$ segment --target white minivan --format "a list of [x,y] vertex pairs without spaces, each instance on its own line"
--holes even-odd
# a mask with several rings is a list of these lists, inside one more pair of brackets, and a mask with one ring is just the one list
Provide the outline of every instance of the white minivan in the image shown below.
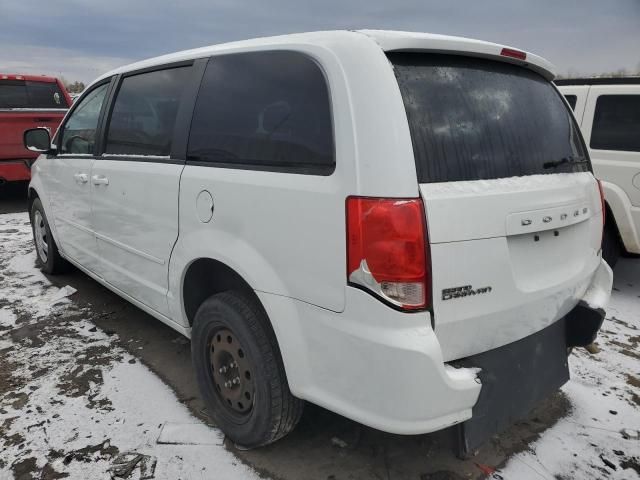
[[595,174],[602,182],[606,203],[605,235],[603,245],[603,257],[613,268],[620,254],[640,254],[640,77],[603,78],[562,79],[555,82],[573,109],[589,149]]
[[239,42],[176,53],[120,68],[97,79],[77,100],[51,143],[46,129],[26,131],[25,145],[42,153],[33,169],[29,203],[38,258],[45,272],[54,273],[71,264],[191,339],[193,364],[202,394],[218,426],[238,445],[251,448],[271,443],[294,429],[306,400],[377,429],[400,434],[419,434],[456,426],[461,456],[473,452],[484,439],[527,413],[536,403],[568,381],[567,348],[591,343],[600,327],[612,285],[612,272],[602,259],[603,201],[579,128],[555,85],[550,64],[536,55],[482,41],[428,34],[378,31],[335,31],[291,35]]

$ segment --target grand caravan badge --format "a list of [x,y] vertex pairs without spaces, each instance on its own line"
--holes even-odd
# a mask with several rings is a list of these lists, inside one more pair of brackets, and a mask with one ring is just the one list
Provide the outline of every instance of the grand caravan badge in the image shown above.
[[465,297],[472,296],[489,293],[492,291],[492,287],[489,286],[475,289],[470,285],[465,286],[443,289],[442,292],[442,301]]

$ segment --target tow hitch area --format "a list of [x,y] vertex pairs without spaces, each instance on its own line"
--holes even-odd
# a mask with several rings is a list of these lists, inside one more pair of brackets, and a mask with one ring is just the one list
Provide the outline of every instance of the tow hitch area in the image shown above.
[[456,453],[461,458],[467,458],[473,455],[480,446],[493,435],[502,431],[511,424],[527,415],[536,404],[556,391],[569,380],[569,373],[567,357],[567,343],[565,335],[567,322],[564,318],[546,328],[519,341],[455,362],[456,367],[478,367],[482,370],[477,375],[483,385],[477,402],[473,408],[472,418],[454,427],[457,441]]
[[584,301],[580,301],[578,305],[566,316],[566,341],[568,347],[586,346],[595,341],[597,334],[603,323],[605,316],[605,312],[603,308],[593,308]]
[[605,315],[605,308],[609,301],[611,293],[613,280],[613,274],[611,269],[606,262],[602,261],[598,269],[592,283],[582,299],[578,304],[566,317],[566,326],[567,346],[571,347],[580,346],[587,346],[595,340],[598,331],[602,325]]
[[541,331],[505,346],[453,362],[455,367],[474,367],[482,369],[477,375],[482,384],[480,395],[472,411],[472,418],[454,427],[456,435],[458,457],[468,458],[491,436],[502,431],[516,421],[523,418],[543,399],[559,389],[570,378],[567,357],[569,347],[586,346],[594,341],[605,317],[605,308],[608,303],[612,289],[613,275],[609,266],[602,259],[591,284],[576,307],[563,318]]

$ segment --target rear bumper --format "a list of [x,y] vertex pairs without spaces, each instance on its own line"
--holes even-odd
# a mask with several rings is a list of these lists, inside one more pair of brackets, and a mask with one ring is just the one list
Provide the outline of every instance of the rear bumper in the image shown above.
[[[408,314],[393,310],[359,289],[346,288],[346,310],[338,313],[287,297],[256,291],[270,318],[280,346],[290,388],[294,395],[373,428],[396,434],[419,434],[432,432],[469,420],[481,391],[482,374],[470,368],[455,368],[444,363],[440,344],[431,326],[430,314],[426,312]],[[592,310],[604,308],[611,293],[611,269],[602,262],[582,302]],[[547,331],[566,359],[565,320],[520,340],[530,345],[541,331]],[[560,373],[556,380],[540,382],[537,391],[544,392],[557,389],[565,381]],[[519,341],[503,347],[517,355]],[[500,355],[500,348],[484,353],[489,356]],[[505,399],[513,402],[507,386]],[[470,363],[463,367],[483,366]],[[535,369],[525,374],[534,376]]]
[[429,312],[408,314],[395,311],[359,289],[346,288],[346,310],[338,313],[286,297],[257,292],[272,321],[280,346],[290,388],[294,395],[373,428],[396,434],[419,434],[439,430],[468,419],[480,392],[480,385],[473,370],[452,368],[444,363],[440,346],[432,328]]
[[613,280],[613,274],[611,269],[606,262],[602,260],[587,291],[576,307],[566,316],[566,334],[567,346],[571,347],[580,346],[585,346],[591,343],[596,339],[597,333],[602,325],[605,315],[605,309],[609,301],[611,295]]
[[569,380],[569,373],[565,335],[565,318],[530,336],[499,348],[473,356],[458,362],[461,366],[481,368],[478,375],[482,383],[482,388],[479,399],[473,408],[473,417],[456,427],[458,457],[465,458],[472,454],[491,436],[502,431],[518,420],[524,417],[541,401],[556,391]]
[[7,182],[18,181],[23,181],[30,180],[31,176],[30,166],[34,160],[0,160],[0,179]]
[[595,339],[604,319],[606,306],[609,300],[612,286],[612,272],[606,262],[602,261],[584,297],[572,311],[558,321],[538,332],[513,343],[456,362],[461,366],[480,368],[478,375],[482,383],[481,395],[473,408],[472,418],[456,427],[458,455],[465,459],[491,436],[502,431],[519,419],[523,418],[541,401],[556,391],[570,379],[567,358],[567,347],[588,345]]

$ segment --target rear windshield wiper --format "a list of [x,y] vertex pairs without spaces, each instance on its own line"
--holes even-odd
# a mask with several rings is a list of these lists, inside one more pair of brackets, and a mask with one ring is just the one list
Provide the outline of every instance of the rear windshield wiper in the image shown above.
[[584,157],[568,156],[569,157],[564,157],[557,161],[545,162],[542,167],[545,169],[555,168],[564,164],[581,164],[588,163],[588,159]]

